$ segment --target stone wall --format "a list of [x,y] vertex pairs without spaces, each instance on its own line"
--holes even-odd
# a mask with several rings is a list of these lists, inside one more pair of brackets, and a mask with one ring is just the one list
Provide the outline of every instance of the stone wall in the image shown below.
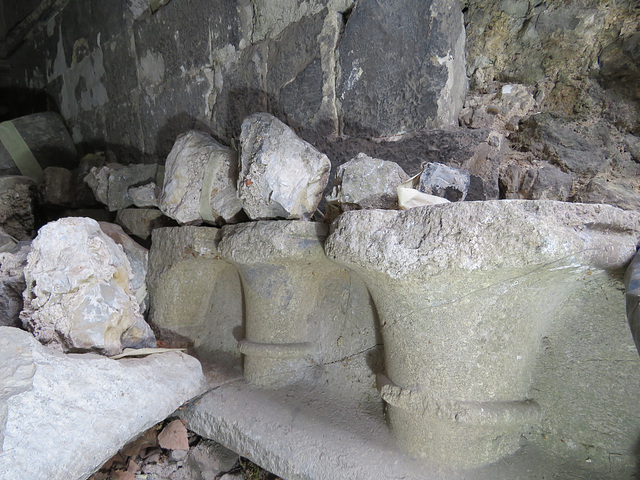
[[[609,203],[625,208],[637,208],[640,166],[640,47],[640,12],[634,1],[573,0],[562,2],[511,0],[442,1],[394,0],[383,5],[370,0],[232,0],[198,0],[99,2],[69,0],[50,3],[23,42],[3,63],[0,85],[4,96],[0,120],[15,117],[21,111],[12,107],[29,92],[45,89],[49,105],[63,114],[76,142],[88,150],[109,150],[121,163],[140,162],[163,163],[177,136],[192,128],[207,131],[222,143],[233,147],[237,142],[241,122],[249,114],[260,111],[272,113],[329,156],[334,168],[361,152],[398,163],[410,174],[418,173],[422,161],[435,161],[469,169],[479,185],[477,198],[544,198]],[[506,116],[501,88],[506,84],[526,85],[508,102],[524,101]],[[27,27],[24,19],[7,36]]]
[[[113,2],[87,2],[71,0],[34,29],[31,37],[10,58],[12,83],[22,86],[46,89],[68,123],[76,142],[92,147],[112,149],[121,160],[165,159],[177,135],[191,128],[202,128],[228,144],[238,135],[241,121],[249,114],[259,111],[272,112],[307,138],[333,138],[343,133],[378,137],[396,135],[423,128],[456,124],[466,88],[464,76],[464,30],[461,12],[455,3],[441,1],[394,0],[383,7],[371,1],[327,0],[269,2],[262,0],[176,0],[154,10],[143,1]],[[421,14],[412,18],[406,14],[417,8]]]

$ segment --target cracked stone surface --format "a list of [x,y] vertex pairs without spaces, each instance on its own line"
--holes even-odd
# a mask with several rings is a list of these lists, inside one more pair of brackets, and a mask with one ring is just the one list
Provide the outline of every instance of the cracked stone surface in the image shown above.
[[37,480],[45,478],[53,480],[84,479],[96,470],[125,444],[168,416],[185,402],[203,391],[204,379],[200,363],[192,357],[178,352],[156,354],[141,358],[129,358],[114,360],[93,354],[64,354],[42,345],[29,333],[13,327],[0,327],[0,383],[4,386],[0,391],[0,477],[8,479]]

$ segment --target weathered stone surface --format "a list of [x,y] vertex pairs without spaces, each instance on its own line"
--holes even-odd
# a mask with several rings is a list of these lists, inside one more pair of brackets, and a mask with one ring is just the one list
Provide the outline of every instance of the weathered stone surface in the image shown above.
[[420,192],[445,198],[450,201],[462,201],[466,199],[469,190],[470,182],[470,176],[468,171],[454,168],[438,163],[427,163],[420,175],[417,188]]
[[579,175],[594,175],[608,170],[611,162],[599,129],[592,133],[577,124],[570,123],[546,114],[531,116],[523,125],[523,131],[516,137],[529,146],[532,152],[539,158],[561,167],[563,170],[573,172]]
[[[377,210],[348,212],[339,217],[325,246],[328,257],[355,270],[364,278],[376,304],[383,335],[387,380],[382,376],[378,385],[387,404],[391,427],[401,445],[414,453],[437,463],[460,467],[487,464],[518,449],[520,435],[539,424],[540,411],[532,385],[535,365],[543,337],[553,319],[560,322],[563,302],[582,287],[589,272],[597,273],[600,282],[608,278],[607,271],[624,268],[634,254],[640,235],[640,214],[608,206],[515,200],[487,202],[463,202],[417,208],[404,212]],[[629,451],[621,436],[617,436],[617,449]],[[589,309],[578,312],[588,316]]]
[[102,167],[94,167],[85,178],[85,182],[91,187],[97,200],[108,206],[110,211],[116,211],[133,205],[133,200],[128,196],[128,191],[130,187],[154,182],[157,174],[157,165],[151,164],[147,165],[143,164],[135,164],[127,166],[115,163],[110,163]]
[[271,115],[264,113],[258,113],[247,118],[242,124],[240,170],[238,184],[238,193],[246,213],[252,219],[284,218],[289,219],[307,218],[314,213],[328,182],[330,162],[326,155],[322,154],[311,145],[301,139],[286,125]]
[[33,211],[33,204],[35,193],[33,180],[27,177],[21,176],[5,176],[0,178],[0,226],[5,232],[19,240],[28,240],[33,237],[35,225]]
[[131,285],[132,273],[130,263],[121,248],[101,230],[99,224],[93,220],[85,218],[65,218],[46,225],[39,230],[38,236],[34,239],[25,272],[26,289],[23,296],[24,308],[20,315],[23,324],[44,344],[51,344],[65,351],[95,351],[110,355],[118,354],[126,347],[137,348],[155,346],[155,338],[142,316]]
[[[548,164],[539,168],[525,168],[517,164],[511,164],[503,169],[500,176],[501,198],[512,199],[551,200],[567,201],[572,193],[573,181],[572,176]],[[597,202],[586,202],[589,203],[612,203],[599,201]]]
[[218,253],[219,229],[211,227],[184,226],[178,227],[157,228],[153,231],[147,280],[150,299],[149,319],[161,338],[166,337],[168,341],[176,340],[192,346],[196,355],[203,360],[212,358],[218,353],[237,355],[237,340],[234,336],[234,329],[242,328],[243,311],[240,280],[234,267],[221,260]]
[[343,210],[358,208],[375,208],[394,209],[398,207],[397,196],[397,188],[400,183],[406,181],[409,177],[399,165],[393,162],[372,158],[362,152],[348,162],[340,166],[336,174],[332,193],[327,197],[327,201]]
[[166,226],[174,222],[157,209],[147,209],[143,208],[135,209],[131,208],[119,210],[115,221],[122,226],[126,233],[142,239],[147,239],[155,228]]
[[187,355],[176,352],[152,355],[144,358],[114,360],[91,354],[77,355],[66,355],[41,345],[27,332],[12,327],[0,327],[0,382],[3,386],[0,399],[0,477],[10,479],[44,479],[61,480],[86,478],[110,458],[125,444],[153,425],[167,417],[183,403],[202,392],[204,388],[204,379],[200,363]]
[[580,191],[576,195],[576,201],[587,203],[605,203],[629,210],[640,211],[640,193],[638,193],[638,187],[632,179],[619,179],[611,180],[605,177],[596,176]]
[[[11,121],[42,169],[51,166],[58,166],[68,168],[74,168],[77,164],[77,153],[73,142],[60,116],[53,112],[44,112],[13,119]],[[21,175],[20,171],[16,166],[11,156],[0,141],[0,171],[2,175]]]
[[230,148],[222,146],[206,133],[195,131],[191,131],[179,136],[167,159],[162,193],[159,199],[160,209],[168,216],[183,224],[207,222],[220,224],[234,221],[242,208],[236,189],[238,170],[236,155]]
[[8,250],[0,252],[0,326],[21,326],[19,315],[23,307],[22,294],[25,288],[24,270],[27,260],[27,256],[30,250],[30,245],[26,242],[21,242]]
[[148,250],[137,243],[127,235],[119,225],[106,222],[99,222],[100,229],[117,244],[121,247],[127,258],[131,267],[132,275],[130,283],[131,291],[134,295],[140,307],[140,312],[144,314],[148,305],[148,296],[146,286],[146,280],[148,265]]
[[636,254],[632,262],[628,268],[625,277],[626,299],[626,313],[628,321],[638,351],[640,354],[640,255]]
[[633,446],[637,444],[640,407],[637,401],[640,378],[640,360],[625,315],[625,296],[621,273],[613,276],[611,272],[591,269],[580,276],[580,287],[570,295],[545,334],[542,345],[544,352],[537,364],[532,389],[544,412],[539,439],[534,439],[546,450],[560,457],[578,459],[590,458],[594,473],[583,478],[596,477],[626,478],[637,470],[637,458]]
[[487,94],[471,93],[466,98],[464,107],[460,114],[460,123],[471,128],[489,128],[504,132],[518,130],[518,124],[521,119],[530,115],[536,104],[532,87],[516,84],[508,84],[504,85],[494,84],[490,86],[492,92]]
[[422,169],[422,164],[426,162],[434,162],[468,170],[471,175],[469,192],[467,200],[486,200],[499,198],[499,166],[504,161],[506,152],[504,136],[496,131],[487,129],[448,128],[450,129],[427,130],[406,136],[396,141],[373,141],[360,138],[348,138],[332,142],[322,143],[319,148],[328,155],[335,171],[342,164],[362,152],[372,157],[396,162],[410,175],[418,174]]
[[[322,247],[327,231],[326,224],[311,222],[281,220],[252,222],[223,227],[219,250],[221,257],[236,266],[242,280],[245,320],[245,333],[238,346],[244,357],[244,377],[252,384],[271,388],[318,378],[317,366],[333,363],[376,347],[375,319],[364,284],[350,273],[327,260]],[[352,375],[365,384],[371,381],[371,371],[354,369]],[[337,379],[326,376],[321,383],[331,383]]]
[[158,188],[154,182],[136,187],[130,187],[127,192],[127,193],[133,204],[137,207],[145,208],[146,207],[158,207],[157,192]]
[[462,106],[466,90],[465,61],[465,35],[462,14],[457,3],[445,1],[396,0],[382,3],[369,0],[357,2],[348,20],[339,48],[340,75],[338,79],[337,96],[341,104],[344,134],[351,135],[385,137],[420,130],[426,127],[433,128],[457,124],[457,118]]
[[[499,79],[533,85],[549,76],[559,83],[571,83],[585,75],[602,56],[604,74],[617,70],[619,75],[631,76],[633,70],[620,71],[616,68],[626,64],[622,62],[607,72],[606,63],[610,63],[613,51],[621,52],[624,44],[629,45],[634,34],[637,30],[638,14],[630,3],[614,4],[603,10],[599,2],[590,0],[562,3],[531,5],[527,0],[489,0],[478,2],[465,0],[461,3],[465,11],[465,22],[467,30],[467,73],[472,80],[472,86],[481,86],[490,81]],[[627,56],[618,54],[613,56],[621,59]]]
[[60,206],[68,206],[72,204],[73,198],[72,190],[73,176],[72,171],[61,167],[49,167],[44,170],[44,179],[38,188],[39,192],[39,199],[42,204]]

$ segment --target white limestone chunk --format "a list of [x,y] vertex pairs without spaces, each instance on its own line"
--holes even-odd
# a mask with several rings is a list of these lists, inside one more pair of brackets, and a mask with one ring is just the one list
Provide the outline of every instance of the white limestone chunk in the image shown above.
[[308,143],[298,137],[291,128],[267,113],[257,113],[246,118],[243,123],[240,139],[241,147],[240,173],[238,183],[238,192],[246,213],[252,219],[269,219],[274,218],[301,219],[310,217],[315,211],[327,184],[331,165],[329,159]]
[[236,156],[231,149],[219,144],[209,135],[203,132],[190,131],[178,137],[166,161],[163,187],[159,200],[159,207],[164,214],[183,224],[198,224],[205,222],[212,224],[232,223],[242,207],[236,191],[237,171]]
[[109,355],[120,353],[123,348],[155,346],[155,336],[142,317],[131,283],[133,275],[129,261],[121,248],[101,230],[97,222],[89,218],[69,217],[48,224],[41,228],[32,246],[24,273],[26,288],[23,296],[24,306],[20,316],[24,326],[29,330],[44,344],[52,344],[66,351],[95,351]]

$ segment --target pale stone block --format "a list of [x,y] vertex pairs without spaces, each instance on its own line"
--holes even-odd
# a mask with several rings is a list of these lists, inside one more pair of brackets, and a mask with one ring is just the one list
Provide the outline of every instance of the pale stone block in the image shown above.
[[121,248],[101,230],[99,224],[91,219],[79,217],[75,218],[69,217],[48,224],[41,228],[33,242],[25,271],[26,289],[23,296],[24,306],[20,316],[24,326],[31,331],[43,344],[52,344],[65,351],[95,351],[109,355],[120,353],[125,347],[155,347],[155,339],[153,333],[142,317],[131,283],[133,275],[129,261]]
[[251,219],[302,219],[310,217],[316,210],[328,181],[331,164],[328,158],[308,143],[298,137],[293,130],[276,118],[266,113],[258,113],[248,117],[243,121],[240,139],[241,150],[238,192],[245,211]]
[[156,354],[140,358],[127,358],[115,360],[92,354],[64,354],[39,344],[30,333],[11,327],[0,327],[0,461],[0,471],[5,479],[40,479],[63,480],[87,478],[116,453],[123,446],[157,423],[165,419],[184,403],[203,392],[205,383],[201,365],[195,358],[179,352]]
[[203,222],[214,224],[221,224],[234,221],[242,208],[236,189],[238,170],[236,156],[231,149],[219,144],[209,135],[203,132],[190,131],[178,137],[166,161],[163,188],[159,200],[159,207],[166,215],[176,220],[181,224],[199,224]]
[[376,210],[347,212],[337,220],[325,246],[328,257],[352,269],[364,277],[377,307],[385,349],[386,376],[379,376],[380,393],[388,405],[388,418],[399,444],[414,454],[437,464],[466,468],[493,462],[517,450],[521,434],[540,424],[541,411],[531,387],[542,338],[566,299],[583,286],[586,273],[623,268],[634,255],[640,234],[640,214],[604,205],[567,204],[554,201],[514,201],[462,202],[416,208],[405,212]]

